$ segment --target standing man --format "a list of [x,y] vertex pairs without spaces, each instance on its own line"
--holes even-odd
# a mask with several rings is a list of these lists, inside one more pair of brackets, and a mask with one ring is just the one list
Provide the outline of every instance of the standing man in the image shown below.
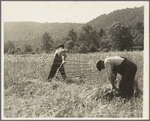
[[64,71],[64,66],[63,65],[65,64],[66,56],[66,50],[64,48],[64,44],[61,44],[57,47],[59,48],[55,51],[53,64],[52,65],[51,70],[48,77],[48,82],[50,82],[52,80],[56,73],[56,72],[58,68],[64,80],[66,78],[65,69]]
[[134,78],[137,70],[137,66],[132,62],[126,58],[124,57],[115,56],[113,57],[109,57],[105,58],[105,60],[104,61],[100,60],[98,61],[97,66],[96,64],[98,70],[101,71],[101,69],[105,69],[106,67],[107,73],[108,79],[109,79],[112,85],[112,88],[115,89],[117,88],[114,86],[114,82],[116,78],[118,72],[122,77],[121,81],[119,85],[119,90],[121,94],[122,97],[124,98],[128,97],[129,98],[133,96],[134,90],[133,83],[134,85]]

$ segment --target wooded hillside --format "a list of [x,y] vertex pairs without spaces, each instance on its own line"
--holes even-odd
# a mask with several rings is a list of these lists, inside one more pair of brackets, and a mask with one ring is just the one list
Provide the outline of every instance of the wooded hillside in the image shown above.
[[99,31],[101,27],[102,28],[104,29],[112,25],[113,23],[118,22],[119,22],[125,25],[126,26],[131,26],[129,25],[135,26],[137,22],[144,22],[144,7],[141,7],[137,8],[133,8],[135,9],[130,8],[119,10],[114,11],[106,15],[107,14],[102,15],[87,23],[85,24],[91,25],[95,30]]
[[[100,15],[100,16],[85,24],[73,23],[49,23],[27,22],[5,22],[4,25],[4,42],[7,43],[8,41],[13,43],[15,46],[15,48],[22,48],[26,44],[30,45],[33,48],[40,48],[43,44],[43,37],[45,33],[49,33],[46,35],[50,36],[55,45],[52,47],[56,47],[56,45],[60,42],[62,42],[67,45],[71,49],[75,49],[75,50],[79,47],[80,49],[79,45],[83,47],[87,46],[86,50],[88,51],[92,50],[90,48],[95,48],[97,49],[92,49],[94,53],[98,48],[104,44],[106,49],[108,44],[105,39],[109,36],[106,33],[108,28],[111,28],[112,25],[116,23],[120,23],[119,26],[124,25],[122,26],[128,27],[127,28],[123,30],[128,30],[132,37],[133,45],[143,46],[144,36],[144,7],[138,7],[140,8],[135,8],[133,9],[129,8],[121,10],[117,10],[112,12],[108,14]],[[91,44],[89,45],[85,44],[87,43]],[[101,47],[102,48],[104,49],[104,47]],[[111,40],[108,41],[111,42]]]

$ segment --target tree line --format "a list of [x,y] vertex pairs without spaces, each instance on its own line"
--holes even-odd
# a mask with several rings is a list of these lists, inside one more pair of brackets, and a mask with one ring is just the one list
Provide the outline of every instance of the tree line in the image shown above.
[[4,52],[7,52],[12,54],[17,53],[22,53],[20,54],[27,53],[31,53],[33,54],[42,52],[49,53],[50,53],[55,50],[60,43],[66,44],[65,45],[69,53],[86,53],[90,52],[109,51],[127,51],[132,50],[135,46],[140,48],[136,48],[139,49],[143,50],[144,42],[144,29],[143,22],[137,22],[135,26],[128,26],[128,27],[118,22],[104,29],[102,28],[101,27],[99,31],[95,31],[92,26],[88,25],[86,25],[82,27],[82,31],[79,33],[75,31],[72,29],[68,32],[67,36],[63,38],[60,40],[53,40],[49,33],[45,32],[42,37],[42,44],[40,48],[33,48],[29,45],[27,44],[22,47],[24,48],[16,48],[13,43],[9,41],[5,44],[4,48]]

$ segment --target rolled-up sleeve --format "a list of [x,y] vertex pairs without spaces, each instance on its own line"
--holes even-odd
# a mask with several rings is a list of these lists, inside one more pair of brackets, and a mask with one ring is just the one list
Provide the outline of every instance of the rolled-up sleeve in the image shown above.
[[63,50],[61,55],[63,60],[65,60],[67,56],[66,54],[66,50]]

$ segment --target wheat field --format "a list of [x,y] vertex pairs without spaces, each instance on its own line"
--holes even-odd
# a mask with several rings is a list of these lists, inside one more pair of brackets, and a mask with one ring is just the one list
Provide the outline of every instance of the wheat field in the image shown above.
[[[3,117],[6,118],[70,118],[143,118],[143,51],[135,51],[131,52],[104,52],[84,54],[67,54],[67,62],[65,66],[66,75],[70,77],[63,81],[59,73],[59,79],[55,78],[50,82],[46,82],[53,60],[53,54],[17,55],[4,55],[4,75],[3,84],[4,88],[3,93],[4,97],[3,102],[4,102],[3,111]],[[136,73],[135,80],[138,85],[138,92],[137,96],[130,100],[126,102],[119,97],[115,97],[110,100],[102,96],[106,90],[107,90],[111,87],[110,83],[107,79],[105,71],[99,72],[96,68],[96,63],[99,59],[103,59],[107,56],[113,56],[116,55],[120,55],[126,57],[136,64],[138,68]],[[117,79],[120,80],[120,76],[118,74]]]

